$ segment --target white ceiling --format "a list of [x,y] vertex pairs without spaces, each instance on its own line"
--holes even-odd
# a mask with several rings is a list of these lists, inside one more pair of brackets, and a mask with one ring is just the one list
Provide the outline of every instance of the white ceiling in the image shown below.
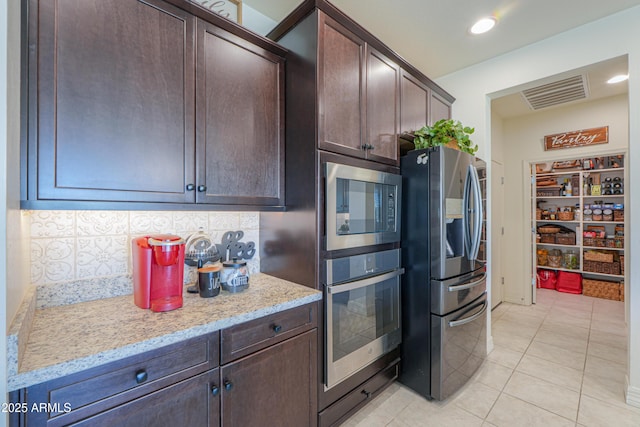
[[[330,0],[336,6],[430,78],[434,79],[582,25],[635,6],[640,5],[640,0],[415,0]],[[279,21],[298,5],[302,0],[243,0],[246,4]],[[491,32],[479,36],[471,36],[467,30],[477,19],[491,14],[498,18],[498,24]],[[591,96],[611,96],[600,85],[594,74],[589,76]],[[601,63],[593,72],[608,78],[609,70]],[[511,105],[503,111],[510,116],[527,112],[521,109],[514,110]],[[612,67],[620,69],[621,61],[613,61]],[[624,84],[612,89],[618,92],[628,85]],[[588,69],[579,71],[589,73]]]

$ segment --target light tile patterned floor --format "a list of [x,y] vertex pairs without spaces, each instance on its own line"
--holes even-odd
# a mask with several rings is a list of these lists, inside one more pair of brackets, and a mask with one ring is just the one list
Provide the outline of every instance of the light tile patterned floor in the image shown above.
[[396,382],[342,425],[348,427],[484,426],[489,427],[540,426],[544,427],[569,426],[640,427],[640,409],[625,404],[624,395],[627,349],[626,329],[624,319],[624,303],[546,290],[537,290],[537,305],[525,306],[503,303],[492,312],[494,348],[476,375],[456,394],[443,402],[429,401]]

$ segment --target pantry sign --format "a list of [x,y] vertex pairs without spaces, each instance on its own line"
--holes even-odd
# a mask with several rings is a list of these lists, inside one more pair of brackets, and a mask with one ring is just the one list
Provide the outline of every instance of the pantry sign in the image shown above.
[[549,135],[544,137],[544,148],[546,151],[551,150],[569,148],[608,143],[608,126],[594,128]]

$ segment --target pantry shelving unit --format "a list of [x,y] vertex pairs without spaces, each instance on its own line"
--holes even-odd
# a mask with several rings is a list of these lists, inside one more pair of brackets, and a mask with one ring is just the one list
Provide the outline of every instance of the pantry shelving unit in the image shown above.
[[[617,282],[624,282],[624,254],[627,244],[624,234],[627,217],[622,212],[626,206],[624,156],[620,154],[612,154],[605,157],[605,163],[613,164],[615,158],[617,167],[606,167],[595,169],[583,169],[579,167],[565,170],[537,171],[532,177],[532,215],[534,280],[538,269],[581,273],[584,278]],[[575,244],[563,244],[549,241],[543,242],[538,239],[538,228],[546,225],[561,226],[575,233]],[[561,266],[538,265],[538,258],[537,254],[539,249],[560,249],[563,254]],[[548,211],[555,210],[557,215],[559,209],[567,210],[573,208],[574,218],[570,220],[550,219],[543,219],[536,215],[537,208]],[[623,207],[616,215],[617,221],[607,215],[605,222],[603,214],[593,215],[593,205],[597,205],[601,211],[614,207]],[[597,255],[590,251],[606,252],[615,259],[613,263],[604,264],[587,259]],[[588,231],[594,227],[604,229],[605,238],[601,240],[583,237],[583,232]],[[548,195],[553,192],[560,193],[562,184],[568,179],[572,181],[572,196]],[[567,268],[564,254],[573,251],[577,257],[576,268]],[[596,183],[600,179],[600,194],[589,194],[590,191],[599,192]],[[548,185],[540,187],[536,184],[544,180]],[[607,191],[621,194],[601,194]],[[583,164],[582,159],[575,164]],[[604,266],[604,271],[598,271]],[[594,186],[589,185],[590,180]]]

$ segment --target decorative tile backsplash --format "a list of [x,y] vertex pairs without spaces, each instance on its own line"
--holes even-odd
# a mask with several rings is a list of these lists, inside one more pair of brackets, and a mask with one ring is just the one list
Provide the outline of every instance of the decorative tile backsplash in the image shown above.
[[[185,239],[202,228],[216,243],[220,243],[222,236],[225,232],[243,230],[243,242],[253,241],[259,249],[259,212],[200,212],[112,211],[30,211],[31,233],[31,283],[37,285],[47,285],[99,279],[111,279],[132,274],[131,253],[132,238],[155,233],[177,234]],[[260,265],[259,252],[247,263],[251,274],[259,272]],[[195,268],[185,266],[185,283],[196,281]]]

